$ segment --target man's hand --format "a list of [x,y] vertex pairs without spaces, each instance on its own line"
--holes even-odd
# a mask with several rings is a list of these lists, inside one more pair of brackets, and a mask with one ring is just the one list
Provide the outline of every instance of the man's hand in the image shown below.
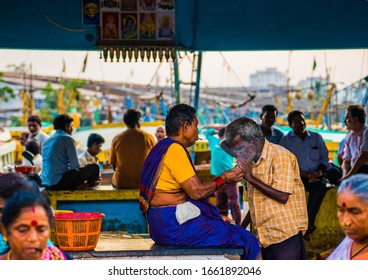
[[235,220],[232,219],[227,216],[223,215],[221,215],[221,216],[223,220],[223,221],[231,223],[234,223],[235,225]]
[[321,171],[300,171],[301,177],[305,178],[308,182],[309,183],[316,183],[320,181],[322,177],[322,175]]
[[221,177],[225,179],[225,183],[235,183],[243,180],[243,177],[244,175],[241,169],[237,166],[235,166],[235,167],[222,173],[221,176]]
[[244,175],[244,179],[248,181],[252,181],[253,177],[251,169],[252,169],[251,163],[242,159],[239,158],[237,164],[241,170],[242,170]]
[[316,171],[314,172],[308,172],[308,182],[311,183],[316,183],[321,181],[322,176],[322,172],[320,171]]

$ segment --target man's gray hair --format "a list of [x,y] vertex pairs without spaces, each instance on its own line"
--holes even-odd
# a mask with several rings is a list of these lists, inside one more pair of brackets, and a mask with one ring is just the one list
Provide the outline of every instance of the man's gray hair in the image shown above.
[[256,122],[250,118],[246,117],[239,117],[233,121],[226,127],[225,136],[228,143],[232,142],[236,136],[240,135],[240,138],[247,142],[257,141],[261,141],[264,137],[262,132],[260,128]]

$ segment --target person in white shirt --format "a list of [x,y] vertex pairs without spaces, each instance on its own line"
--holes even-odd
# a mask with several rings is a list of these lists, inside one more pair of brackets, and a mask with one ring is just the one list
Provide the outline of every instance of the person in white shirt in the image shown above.
[[22,154],[23,156],[22,165],[25,166],[34,166],[35,168],[34,174],[39,174],[42,168],[42,157],[40,153],[40,151],[39,144],[34,140],[30,140],[32,141],[28,141],[25,145],[25,149]]
[[34,140],[39,144],[40,148],[40,154],[42,154],[42,149],[43,145],[49,137],[49,135],[48,135],[42,131],[41,127],[42,127],[41,119],[37,116],[36,115],[32,115],[28,118],[27,123],[27,124],[30,134],[28,137],[28,141],[30,140]]
[[105,142],[104,138],[100,135],[95,133],[93,133],[89,135],[87,142],[87,150],[81,154],[78,158],[80,163],[82,167],[86,166],[86,165],[94,163],[99,164],[98,158],[97,155],[102,151],[101,147]]
[[347,135],[345,139],[343,154],[342,159],[343,160],[342,165],[343,177],[339,180],[342,181],[348,178],[357,173],[361,173],[368,174],[368,127],[366,124],[366,112],[365,108],[358,104],[348,106],[346,112],[346,116],[344,122],[349,133]]

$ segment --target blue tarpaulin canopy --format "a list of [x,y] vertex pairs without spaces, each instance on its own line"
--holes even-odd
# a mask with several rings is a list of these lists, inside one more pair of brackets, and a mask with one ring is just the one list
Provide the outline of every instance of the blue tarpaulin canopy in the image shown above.
[[[187,50],[214,51],[259,50],[341,49],[354,48],[368,48],[368,37],[364,35],[368,29],[368,1],[328,0],[312,0],[306,1],[284,0],[232,0],[228,1],[216,0],[175,0],[175,46],[182,47]],[[3,3],[0,12],[0,48],[7,49],[87,50],[95,50],[98,31],[96,26],[83,24],[82,17],[82,0],[37,0],[33,1],[25,0],[14,0]]]

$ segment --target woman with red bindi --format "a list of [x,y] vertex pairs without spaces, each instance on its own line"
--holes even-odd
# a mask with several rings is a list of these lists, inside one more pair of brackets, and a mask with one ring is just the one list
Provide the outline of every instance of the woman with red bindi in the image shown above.
[[7,202],[3,211],[2,219],[3,227],[3,237],[9,244],[10,250],[6,253],[0,256],[0,260],[65,260],[71,258],[57,247],[50,247],[46,245],[49,237],[51,224],[53,218],[51,208],[46,199],[39,194],[24,192],[18,192],[11,197]]
[[356,174],[343,181],[339,188],[337,201],[338,211],[337,215],[341,227],[347,236],[343,240],[328,258],[331,260],[368,260],[368,175],[364,174]]

